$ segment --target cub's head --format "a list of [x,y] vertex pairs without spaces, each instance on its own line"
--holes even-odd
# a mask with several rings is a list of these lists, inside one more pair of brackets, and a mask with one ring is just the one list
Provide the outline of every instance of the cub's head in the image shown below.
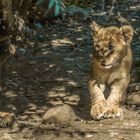
[[119,66],[124,57],[127,55],[127,51],[130,46],[130,44],[132,39],[133,33],[133,29],[131,26],[125,25],[119,28],[115,26],[106,27],[102,27],[98,25],[94,22],[91,25],[91,27],[93,35],[94,47],[95,51],[95,55],[94,56],[102,68],[108,69],[113,67],[115,66]]

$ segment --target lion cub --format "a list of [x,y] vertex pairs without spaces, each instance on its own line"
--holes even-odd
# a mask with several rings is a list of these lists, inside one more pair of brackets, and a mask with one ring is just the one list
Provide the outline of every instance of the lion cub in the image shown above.
[[119,28],[115,26],[106,27],[102,27],[93,22],[91,25],[91,27],[93,35],[94,45],[94,49],[91,70],[91,76],[89,82],[89,91],[91,99],[91,115],[95,120],[99,120],[105,118],[109,118],[118,117],[123,115],[123,111],[120,107],[120,104],[123,98],[123,96],[129,83],[130,77],[130,72],[132,61],[132,54],[130,46],[132,39],[133,33],[133,29],[131,26],[125,25]]

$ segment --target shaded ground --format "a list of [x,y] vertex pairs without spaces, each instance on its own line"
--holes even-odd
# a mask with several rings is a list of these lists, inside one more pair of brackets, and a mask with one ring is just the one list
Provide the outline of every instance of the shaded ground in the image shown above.
[[[29,46],[25,45],[26,52],[16,60],[14,58],[10,60],[8,65],[9,69],[9,74],[6,83],[8,86],[15,90],[15,94],[11,91],[1,94],[1,101],[0,106],[5,110],[9,110],[16,113],[16,118],[19,126],[16,132],[11,129],[0,129],[0,140],[60,140],[76,140],[80,139],[87,140],[91,139],[94,140],[100,139],[101,140],[111,140],[109,139],[118,140],[140,140],[140,108],[134,105],[130,106],[125,105],[125,111],[124,118],[118,119],[111,119],[99,121],[92,121],[89,115],[89,99],[87,87],[87,83],[89,74],[90,61],[92,54],[92,44],[91,33],[89,27],[90,21],[82,20],[82,17],[76,21],[66,19],[59,23],[49,24],[43,32],[46,34],[46,41],[37,44],[34,49],[31,44]],[[61,127],[50,124],[46,124],[42,123],[42,116],[48,109],[61,103],[65,103],[71,105],[77,117],[72,126],[66,127]],[[126,5],[130,9],[124,8],[126,9],[123,13],[132,23],[136,31],[136,34],[133,41],[132,46],[134,52],[135,66],[137,66],[133,70],[139,72],[140,68],[137,64],[139,63],[140,59],[140,19],[140,13],[138,10],[140,7],[139,3],[133,3],[136,5]],[[93,13],[92,18],[97,18],[99,23],[104,23],[103,15]],[[138,74],[132,79],[135,79],[140,76]]]

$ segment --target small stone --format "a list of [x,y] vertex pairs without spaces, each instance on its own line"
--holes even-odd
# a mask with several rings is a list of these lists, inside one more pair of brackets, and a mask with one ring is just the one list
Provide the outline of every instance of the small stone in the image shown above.
[[72,108],[68,105],[64,104],[65,105],[59,105],[54,107],[50,109],[45,113],[43,117],[43,121],[46,122],[53,123],[57,125],[68,125],[68,126],[72,124],[74,120],[75,116],[75,113],[74,113]]

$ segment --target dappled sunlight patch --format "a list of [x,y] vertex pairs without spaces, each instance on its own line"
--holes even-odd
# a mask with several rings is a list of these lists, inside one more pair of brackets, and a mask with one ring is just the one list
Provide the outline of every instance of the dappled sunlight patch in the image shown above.
[[67,84],[67,85],[75,87],[79,86],[80,85],[76,82],[72,81],[68,81]]
[[139,3],[137,6],[130,6],[129,8],[133,10],[136,10],[140,8],[140,7]]
[[45,71],[48,71],[52,68],[56,67],[56,64],[49,64],[49,66],[45,68]]
[[50,53],[49,52],[45,50],[46,51],[42,51],[42,55],[46,55]]
[[79,102],[80,98],[79,95],[71,95],[67,96],[63,98],[65,101],[66,102],[75,102],[75,103]]
[[53,88],[47,92],[46,96],[47,102],[53,106],[60,104],[66,103],[72,105],[77,105],[80,99],[79,95],[76,91],[76,94],[74,91],[74,94],[72,90],[70,93],[71,87],[76,87],[79,85],[76,82],[72,81],[68,81],[65,84],[67,85],[63,86],[58,86]]
[[77,27],[75,30],[75,32],[82,32],[83,27]]
[[60,98],[54,99],[53,99],[48,102],[53,106],[59,105],[64,103],[63,100],[62,100]]
[[47,97],[51,98],[54,97],[64,97],[68,94],[65,92],[59,92],[53,91],[49,91],[47,95]]
[[37,109],[37,105],[32,103],[29,103],[28,106],[28,110],[33,111],[35,111]]
[[2,93],[1,94],[6,97],[8,98],[16,96],[16,93],[12,90],[8,90]]
[[66,92],[68,93],[56,93],[50,96],[49,94],[48,99],[49,97],[48,103],[52,105],[52,106],[56,106],[57,105],[67,103],[65,104],[73,105],[77,105],[80,99],[79,95],[71,95],[73,94]]
[[56,91],[60,91],[58,92],[62,91],[61,92],[66,90],[66,87],[62,85],[63,86],[57,86],[52,88],[51,90]]
[[74,72],[71,70],[67,70],[67,73],[72,74]]
[[71,42],[68,38],[63,38],[61,39],[56,39],[52,40],[51,45],[57,47],[61,46],[68,45],[72,44],[72,40]]
[[84,39],[81,37],[75,39],[78,41],[82,41]]
[[53,80],[60,82],[65,81],[65,78],[56,78]]

